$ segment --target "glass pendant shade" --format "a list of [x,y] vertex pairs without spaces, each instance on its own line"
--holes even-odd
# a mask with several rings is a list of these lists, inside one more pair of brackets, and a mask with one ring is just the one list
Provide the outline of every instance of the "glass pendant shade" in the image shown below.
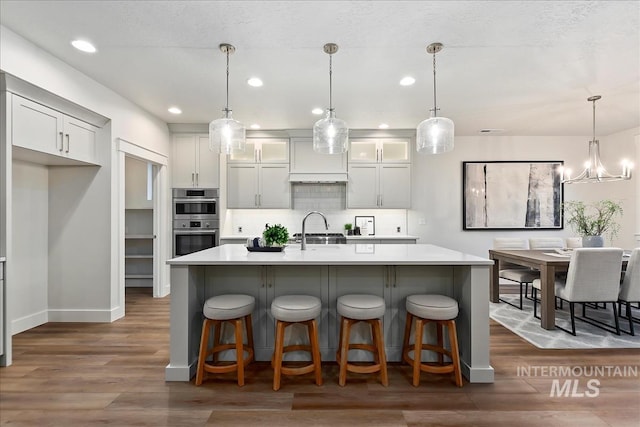
[[452,120],[442,117],[432,117],[421,122],[417,128],[417,133],[416,148],[419,153],[432,154],[438,154],[448,152],[454,149],[454,124]]
[[210,150],[219,152],[222,154],[230,154],[236,152],[245,150],[245,142],[246,130],[243,124],[235,120],[231,116],[231,112],[227,112],[224,117],[213,121],[209,124],[209,146]]
[[443,48],[442,43],[435,42],[427,46],[427,52],[433,55],[433,83],[434,105],[431,117],[421,122],[418,126],[416,132],[416,151],[423,154],[436,154],[445,153],[453,150],[454,146],[454,124],[452,120],[442,117],[437,117],[437,110],[438,112],[436,93],[436,53],[440,52]]
[[327,111],[326,117],[317,121],[314,125],[313,130],[313,148],[315,152],[326,154],[338,154],[347,152],[348,148],[349,129],[345,121],[335,117],[334,111]]

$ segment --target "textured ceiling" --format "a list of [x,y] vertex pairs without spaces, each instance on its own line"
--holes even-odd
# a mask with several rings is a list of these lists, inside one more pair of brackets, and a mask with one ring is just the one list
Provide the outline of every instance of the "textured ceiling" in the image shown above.
[[[437,90],[440,114],[455,121],[457,135],[474,135],[484,128],[505,129],[504,135],[591,135],[591,106],[585,99],[594,94],[602,95],[597,114],[597,131],[600,136],[640,126],[640,1],[216,1],[0,1],[0,23],[167,122],[172,123],[205,123],[220,116],[225,100],[225,57],[217,47],[222,42],[234,43],[238,51],[231,57],[230,105],[236,118],[246,124],[258,123],[265,129],[310,128],[318,118],[309,112],[313,107],[328,107],[328,57],[321,48],[327,42],[336,42],[341,48],[333,57],[334,101],[337,116],[347,121],[350,128],[376,128],[382,121],[394,128],[413,128],[428,116],[433,102],[432,58],[424,49],[430,42],[442,42],[446,47],[437,56]],[[90,56],[77,51],[68,44],[75,38],[86,38],[96,45],[99,53]],[[257,75],[266,83],[260,89],[247,86],[246,79]],[[397,84],[404,75],[416,77],[416,84],[408,88]],[[166,108],[177,104],[184,112],[180,117],[169,114]]]

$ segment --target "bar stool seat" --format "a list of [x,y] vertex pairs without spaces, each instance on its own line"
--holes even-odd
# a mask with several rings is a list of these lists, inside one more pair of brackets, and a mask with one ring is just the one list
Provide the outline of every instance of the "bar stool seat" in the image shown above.
[[[205,372],[214,373],[220,373],[237,372],[237,380],[239,387],[244,385],[244,367],[254,359],[254,349],[251,314],[255,306],[255,300],[253,296],[238,294],[230,294],[212,297],[206,300],[203,307],[203,313],[205,317],[203,322],[197,370],[196,379],[196,385],[201,385],[203,381]],[[221,330],[224,322],[233,324],[235,328],[235,343],[221,344]],[[236,359],[235,363],[217,364],[218,352],[235,349]],[[214,328],[214,336],[212,348],[208,348],[210,332],[212,327]],[[244,344],[243,335],[243,321],[247,332],[247,345]],[[213,359],[211,363],[205,361],[210,355]]]
[[[318,330],[316,319],[321,313],[322,306],[319,298],[307,295],[286,295],[277,297],[272,301],[271,310],[273,316],[276,320],[276,333],[272,363],[274,370],[273,391],[279,390],[281,383],[281,375],[299,375],[315,372],[315,383],[322,386],[321,359],[319,347]],[[301,344],[284,346],[285,327],[297,323],[307,325],[309,340],[309,345]],[[311,362],[307,365],[295,367],[289,366],[283,366],[283,360],[284,354],[292,351],[307,351],[311,353]]]
[[[340,368],[339,379],[339,385],[343,387],[346,383],[347,371],[357,373],[371,373],[380,372],[381,384],[388,386],[388,381],[385,350],[380,318],[384,316],[385,310],[385,300],[375,295],[359,294],[352,294],[339,297],[337,301],[337,311],[341,318],[339,347],[336,356]],[[361,322],[370,324],[372,335],[372,344],[358,343],[350,343],[351,326]],[[372,352],[374,356],[374,363],[367,365],[357,365],[348,363],[348,352],[352,349],[364,350]]]
[[[413,386],[419,385],[421,371],[440,374],[453,372],[456,385],[462,387],[462,378],[461,374],[455,320],[458,314],[459,310],[457,301],[447,296],[431,294],[433,295],[412,295],[406,298],[406,307],[407,313],[403,345],[403,359],[413,367]],[[432,322],[436,323],[437,345],[422,344],[424,325]],[[423,363],[421,359],[421,350],[426,350],[438,353],[438,365]],[[444,349],[443,334],[445,325],[449,333],[450,350]],[[415,317],[415,333],[414,344],[410,344],[411,328]],[[451,358],[451,363],[443,364],[443,354]],[[413,351],[413,359],[408,355]]]

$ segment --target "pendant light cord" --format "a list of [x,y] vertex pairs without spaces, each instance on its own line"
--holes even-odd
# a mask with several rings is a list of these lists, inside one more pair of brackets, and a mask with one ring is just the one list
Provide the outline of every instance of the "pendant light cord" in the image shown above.
[[229,101],[229,51],[227,48],[226,55],[226,100],[225,113],[225,117],[228,118],[229,108],[228,109]]
[[435,117],[437,116],[436,87],[436,53],[434,53],[433,56],[433,85],[434,101],[433,116]]
[[329,74],[330,98],[330,102],[329,111],[333,111],[332,102],[332,54],[330,54],[329,57],[330,59]]
[[595,112],[596,108],[595,104],[597,99],[594,99],[593,102],[593,141],[597,140],[596,139],[595,122]]

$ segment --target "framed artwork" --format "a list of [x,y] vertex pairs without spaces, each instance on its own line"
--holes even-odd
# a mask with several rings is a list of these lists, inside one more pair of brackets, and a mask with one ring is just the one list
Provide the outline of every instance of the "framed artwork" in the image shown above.
[[355,216],[355,227],[359,227],[361,235],[365,236],[370,235],[375,235],[375,216]]
[[560,172],[563,161],[496,161],[474,162],[463,162],[463,230],[523,230],[536,229],[543,230],[563,228],[562,204],[563,200],[563,188]]

